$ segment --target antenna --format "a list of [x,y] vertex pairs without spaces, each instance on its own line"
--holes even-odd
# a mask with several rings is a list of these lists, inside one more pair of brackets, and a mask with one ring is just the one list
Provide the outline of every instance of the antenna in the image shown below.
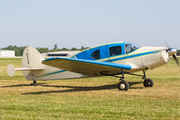
[[87,42],[82,39],[82,41],[86,43],[90,48],[92,48]]

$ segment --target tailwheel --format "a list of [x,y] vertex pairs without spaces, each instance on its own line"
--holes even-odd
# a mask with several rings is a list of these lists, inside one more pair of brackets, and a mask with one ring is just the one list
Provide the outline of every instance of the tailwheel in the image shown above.
[[123,90],[127,91],[129,88],[129,83],[124,80],[123,80],[119,82],[118,87],[119,90]]
[[38,84],[37,83],[34,79],[32,84],[31,82],[31,86],[32,85]]
[[144,80],[143,85],[146,87],[152,87],[153,85],[153,80],[149,78],[148,78]]

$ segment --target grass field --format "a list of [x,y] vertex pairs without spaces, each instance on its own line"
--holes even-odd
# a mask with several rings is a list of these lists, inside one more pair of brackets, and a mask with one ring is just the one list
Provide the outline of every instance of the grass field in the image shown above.
[[[31,86],[32,81],[27,81],[23,76],[22,72],[16,72],[16,75],[12,78],[8,77],[6,73],[6,68],[8,64],[12,63],[16,67],[21,67],[21,58],[12,58],[8,59],[4,58],[0,58],[0,119],[180,119],[180,68],[178,68],[175,62],[171,59],[169,63],[161,67],[151,70],[147,71],[147,78],[151,78],[154,82],[154,86],[151,88],[145,88],[142,83],[143,81],[140,77],[125,75],[125,79],[129,82],[131,88],[127,91],[118,91],[117,85],[119,82],[118,78],[110,77],[89,78],[83,79],[43,81],[39,81],[37,86]],[[137,73],[142,75],[142,72]]]

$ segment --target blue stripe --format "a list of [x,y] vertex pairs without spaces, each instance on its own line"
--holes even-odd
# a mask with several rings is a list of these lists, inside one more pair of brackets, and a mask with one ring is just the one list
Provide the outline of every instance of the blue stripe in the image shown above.
[[45,61],[52,60],[56,58],[57,57],[51,57],[53,58],[49,58],[42,61]]
[[126,56],[113,59],[109,60],[105,60],[104,62],[112,62],[121,60],[126,59],[128,59],[141,56],[152,54],[160,52],[161,51],[152,51],[148,52],[137,54]]

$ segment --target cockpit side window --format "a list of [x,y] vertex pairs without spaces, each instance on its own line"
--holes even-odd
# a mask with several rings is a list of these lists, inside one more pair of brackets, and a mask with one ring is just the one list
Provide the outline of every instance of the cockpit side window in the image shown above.
[[141,47],[141,46],[138,45],[133,43],[127,42],[125,44],[125,52],[126,54],[136,50],[137,49]]
[[99,50],[95,50],[91,55],[92,58],[95,59],[100,59],[100,50],[98,49]]
[[109,51],[110,56],[113,56],[122,54],[122,50],[121,46],[113,46],[115,47],[111,47],[110,46]]

